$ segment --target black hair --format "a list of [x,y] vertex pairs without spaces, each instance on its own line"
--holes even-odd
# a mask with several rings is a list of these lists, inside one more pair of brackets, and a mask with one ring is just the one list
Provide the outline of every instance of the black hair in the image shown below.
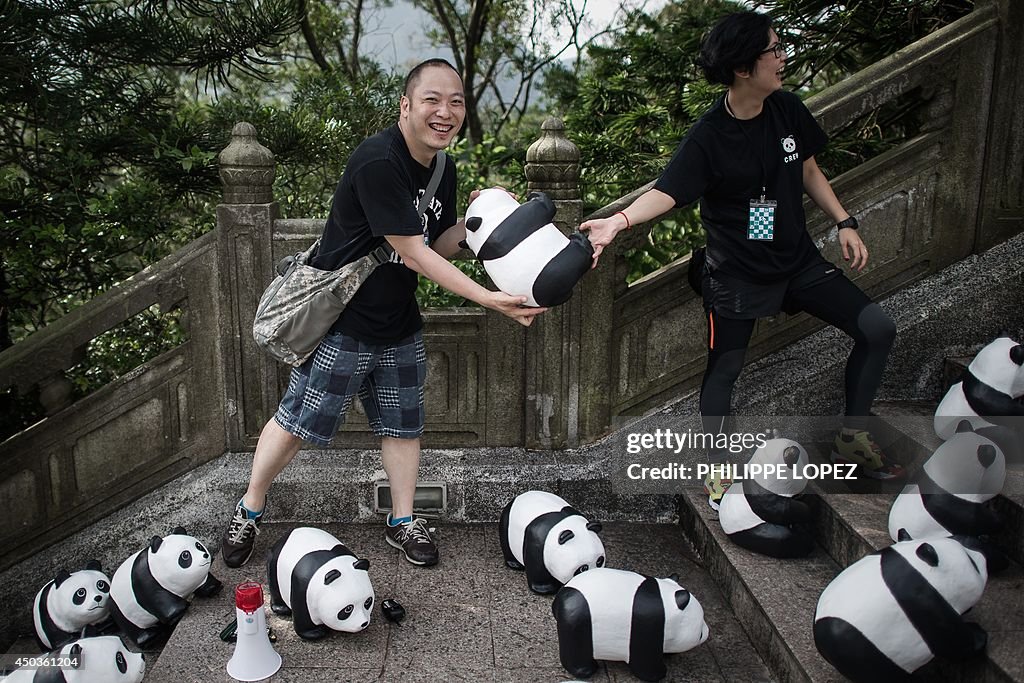
[[421,72],[425,69],[431,67],[448,67],[458,75],[461,81],[461,75],[451,63],[442,58],[431,58],[420,63],[411,69],[406,78],[403,93],[407,98],[418,80]]
[[704,73],[709,82],[730,86],[734,83],[736,70],[751,71],[761,54],[765,49],[772,23],[769,15],[751,11],[745,11],[728,15],[717,22],[701,43],[700,53],[696,60],[696,64]]

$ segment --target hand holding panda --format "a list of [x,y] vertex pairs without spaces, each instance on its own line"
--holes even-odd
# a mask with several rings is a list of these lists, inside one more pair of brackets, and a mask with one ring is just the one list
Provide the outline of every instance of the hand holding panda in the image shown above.
[[43,586],[35,596],[33,612],[36,639],[41,651],[50,651],[61,647],[79,637],[87,626],[97,625],[108,619],[110,612],[109,608],[110,580],[102,571],[99,561],[90,560],[83,570],[70,573],[65,570],[59,571],[54,579]]
[[490,188],[481,191],[469,205],[465,218],[466,238],[462,246],[471,250],[483,264],[488,275],[502,292],[510,295],[527,297],[526,306],[556,306],[571,298],[572,289],[592,265],[593,248],[585,235],[576,232],[568,238],[551,222],[555,214],[555,205],[544,193],[532,193],[525,204],[520,205],[517,200],[501,188]]

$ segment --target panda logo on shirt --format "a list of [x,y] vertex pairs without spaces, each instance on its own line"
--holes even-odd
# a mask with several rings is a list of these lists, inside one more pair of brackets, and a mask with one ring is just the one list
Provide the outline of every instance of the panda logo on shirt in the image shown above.
[[791,162],[799,159],[799,154],[796,150],[797,146],[794,136],[790,134],[781,139],[781,146],[786,155],[783,159],[783,162],[787,164]]

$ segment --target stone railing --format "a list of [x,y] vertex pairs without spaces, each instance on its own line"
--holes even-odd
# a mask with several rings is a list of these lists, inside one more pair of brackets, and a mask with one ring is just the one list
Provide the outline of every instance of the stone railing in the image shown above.
[[[141,494],[228,450],[251,450],[280,397],[287,374],[254,346],[250,320],[279,257],[306,247],[321,231],[323,220],[280,218],[271,191],[275,161],[249,124],[240,123],[219,159],[225,197],[217,212],[218,229],[0,354],[0,389],[40,387],[50,417],[0,444],[0,515],[9,522],[0,530],[1,568],[107,514]],[[649,226],[640,226],[614,243],[565,304],[541,316],[530,329],[477,307],[425,311],[428,363],[426,447],[510,445],[554,450],[592,442],[608,432],[618,418],[656,407],[696,386],[703,368],[705,325],[700,303],[686,285],[687,256],[629,285],[624,252],[646,240]],[[829,132],[908,93],[926,100],[926,124],[918,136],[834,180],[845,206],[861,218],[863,236],[872,248],[872,263],[857,282],[877,297],[1022,230],[1024,131],[1016,122],[1016,104],[1024,93],[1024,71],[1019,70],[1024,4],[1006,0],[982,5],[971,14],[811,99],[808,105]],[[182,311],[189,340],[70,406],[64,371],[77,364],[88,341],[153,305]],[[547,192],[557,203],[556,223],[566,232],[582,222],[578,153],[558,119],[550,118],[527,154],[528,189]],[[749,356],[759,357],[815,329],[815,322],[801,315],[759,321]],[[353,414],[334,446],[361,447],[374,444],[361,417]],[[837,258],[834,229],[809,205],[809,226],[829,257]],[[635,193],[593,214],[606,217],[629,202]]]

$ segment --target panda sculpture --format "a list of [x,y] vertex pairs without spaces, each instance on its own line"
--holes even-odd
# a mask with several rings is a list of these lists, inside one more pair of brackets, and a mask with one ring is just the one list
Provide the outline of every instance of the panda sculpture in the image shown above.
[[[984,537],[997,532],[1000,527],[1000,518],[988,502],[1002,491],[1005,478],[1005,458],[996,443],[973,431],[969,421],[963,420],[952,437],[940,445],[919,470],[913,482],[907,485],[894,501],[889,513],[888,528],[892,540],[900,540],[902,531],[908,538],[917,540],[955,536]],[[989,572],[994,573],[1006,568],[1008,560],[997,550],[979,537],[980,547],[985,551]]]
[[499,536],[505,562],[510,569],[525,570],[529,589],[540,594],[553,594],[573,576],[591,569],[603,567],[606,561],[604,546],[598,534],[601,530],[600,522],[588,520],[559,496],[545,491],[528,491],[516,496],[502,511],[499,523]]
[[655,578],[628,571],[600,568],[578,574],[560,589],[553,602],[552,609],[557,625],[560,659],[563,667],[575,677],[588,677],[596,671],[598,660],[626,662],[632,674],[643,681],[658,681],[667,675],[664,654],[684,652],[706,641],[710,633],[699,601],[680,585],[675,578]]
[[527,297],[527,306],[555,306],[563,303],[571,297],[573,287],[591,269],[594,250],[587,237],[579,232],[567,237],[551,222],[555,214],[554,203],[544,193],[531,193],[526,203],[520,205],[517,200],[499,187],[482,190],[468,207],[465,220],[466,238],[462,246],[470,249],[483,264],[488,275],[499,289],[507,294]]
[[38,668],[23,667],[0,679],[3,683],[140,683],[144,677],[146,667],[144,654],[130,652],[118,636],[83,637],[49,653],[48,657],[69,660],[73,659],[78,662],[78,666]]
[[42,651],[52,651],[81,636],[86,627],[100,624],[109,618],[110,579],[102,572],[100,562],[91,559],[82,570],[70,573],[62,569],[55,578],[44,585],[35,596],[33,611],[36,641]]
[[364,630],[369,624],[375,595],[368,573],[369,561],[358,557],[335,537],[326,531],[309,527],[300,527],[289,532],[274,545],[268,556],[268,580],[271,596],[271,608],[274,613],[284,616],[292,615],[295,632],[303,639],[314,640],[327,636],[331,630],[354,633]]
[[216,593],[223,585],[209,572],[213,556],[199,540],[187,534],[183,528],[177,527],[166,537],[153,537],[147,547],[125,560],[116,571],[111,582],[110,601],[111,614],[121,631],[142,648],[168,634],[170,628],[183,616],[193,595],[208,597]]
[[818,601],[813,630],[814,640],[819,652],[843,675],[857,682],[892,681],[913,681],[911,674],[938,654],[952,658],[965,658],[983,652],[988,636],[979,625],[965,621],[962,617],[981,597],[987,581],[987,561],[970,538],[937,538],[923,541],[903,541],[869,555],[846,568],[825,588]]
[[1015,461],[1021,460],[1024,455],[1024,437],[1020,434],[1024,416],[1024,347],[1004,333],[979,351],[964,373],[963,379],[949,389],[938,406],[934,418],[934,428],[937,435],[944,440],[951,437],[960,421],[967,418],[977,432],[985,428],[995,428],[987,436],[1000,443],[1005,456]]
[[[811,510],[807,504],[793,498],[803,492],[806,482],[803,478],[787,477],[762,474],[732,483],[720,501],[719,518],[723,530],[733,542],[752,551],[778,558],[804,557],[813,551],[814,542],[808,525],[811,521]],[[794,466],[801,468],[808,463],[807,453],[801,445],[789,439],[775,437],[757,449],[749,462],[767,465],[783,465],[791,473]]]

